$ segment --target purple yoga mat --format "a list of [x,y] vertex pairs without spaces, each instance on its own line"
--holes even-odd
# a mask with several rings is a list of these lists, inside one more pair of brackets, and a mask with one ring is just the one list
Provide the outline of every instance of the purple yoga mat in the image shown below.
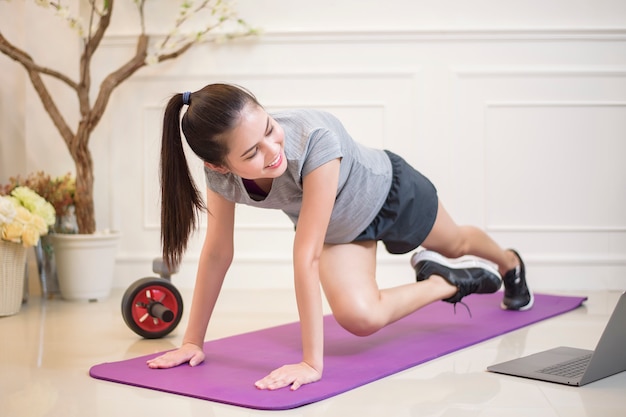
[[90,375],[95,378],[249,408],[268,410],[290,409],[322,400],[477,343],[577,308],[587,298],[536,294],[534,308],[525,312],[502,311],[499,306],[502,297],[500,293],[472,296],[465,299],[472,313],[471,319],[463,306],[457,306],[456,315],[451,304],[442,302],[434,303],[370,336],[363,338],[352,335],[339,326],[332,316],[325,316],[325,366],[322,381],[303,386],[297,392],[286,389],[271,391],[257,390],[253,384],[274,369],[287,363],[299,362],[301,358],[299,324],[293,323],[207,342],[203,345],[208,358],[203,364],[193,367],[182,365],[175,368],[154,370],[147,367],[146,360],[161,354],[152,354],[128,360],[97,365],[90,368]]

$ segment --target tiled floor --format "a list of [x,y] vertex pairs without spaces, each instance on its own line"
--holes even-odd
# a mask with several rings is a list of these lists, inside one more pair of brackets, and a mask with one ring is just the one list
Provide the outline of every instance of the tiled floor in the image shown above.
[[[88,368],[98,363],[125,359],[172,348],[179,344],[186,324],[185,317],[173,334],[166,338],[157,340],[143,340],[130,331],[123,322],[120,311],[121,290],[116,290],[109,299],[94,303],[45,300],[33,295],[17,315],[0,319],[0,417],[79,416],[152,416],[230,417],[275,415],[290,416],[507,416],[622,417],[626,415],[626,372],[579,388],[543,383],[485,372],[487,365],[563,344],[593,349],[619,296],[618,292],[588,293],[589,299],[582,308],[566,314],[499,337],[318,403],[292,410],[277,412],[260,411],[230,406],[93,379],[88,376]],[[225,290],[220,300],[206,339],[216,338],[297,320],[291,291],[245,291]],[[182,291],[186,306],[190,303],[191,291]]]

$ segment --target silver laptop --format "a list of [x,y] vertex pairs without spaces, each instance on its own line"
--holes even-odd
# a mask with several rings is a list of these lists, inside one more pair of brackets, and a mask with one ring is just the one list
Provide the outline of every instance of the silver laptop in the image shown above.
[[567,347],[560,347],[490,366],[486,370],[493,372],[558,383],[576,386],[581,386],[626,370],[626,293],[622,293],[614,310],[594,351]]

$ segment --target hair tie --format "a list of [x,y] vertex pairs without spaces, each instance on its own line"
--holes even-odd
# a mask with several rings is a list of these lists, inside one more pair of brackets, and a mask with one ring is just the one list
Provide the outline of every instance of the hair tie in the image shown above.
[[182,97],[184,106],[185,105],[189,105],[190,103],[190,98],[191,92],[187,91],[183,93],[183,97]]

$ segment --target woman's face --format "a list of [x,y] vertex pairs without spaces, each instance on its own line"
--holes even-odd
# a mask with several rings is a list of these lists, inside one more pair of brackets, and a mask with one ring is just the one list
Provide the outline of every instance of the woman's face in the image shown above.
[[247,104],[242,111],[239,124],[228,134],[229,152],[226,158],[227,169],[240,177],[248,179],[277,178],[287,170],[287,162],[284,151],[284,132],[280,125],[266,113],[265,109],[253,104]]

